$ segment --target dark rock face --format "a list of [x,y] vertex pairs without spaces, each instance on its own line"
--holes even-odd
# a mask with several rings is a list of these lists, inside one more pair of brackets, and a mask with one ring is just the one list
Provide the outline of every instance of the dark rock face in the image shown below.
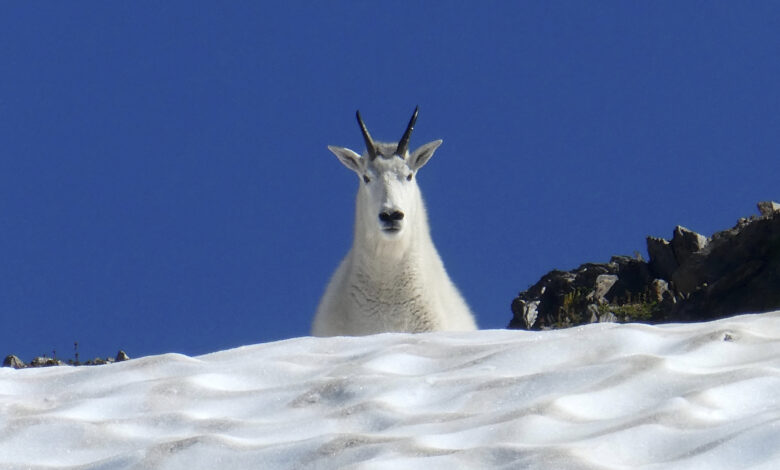
[[683,320],[693,319],[699,312],[707,312],[713,319],[737,313],[762,312],[780,308],[780,212],[773,212],[766,216],[745,222],[732,229],[715,234],[706,248],[691,255],[690,259],[673,274],[672,280],[687,300],[678,307],[677,312]]
[[762,201],[759,205],[761,216],[740,220],[734,228],[714,234],[710,239],[680,226],[676,227],[671,241],[652,237],[647,238],[649,261],[616,255],[608,263],[583,265],[571,271],[552,271],[527,290],[520,293],[512,304],[513,317],[508,328],[535,329],[563,327],[602,321],[635,321],[653,323],[676,321],[705,321],[742,313],[754,313],[780,309],[780,204]]
[[706,237],[696,233],[681,226],[677,226],[674,230],[671,242],[672,251],[679,266],[683,265],[693,254],[698,252],[707,246],[708,241]]
[[667,279],[671,279],[672,274],[677,270],[679,264],[669,241],[662,238],[647,237],[647,248],[650,259],[649,266],[652,272],[656,273],[660,278]]

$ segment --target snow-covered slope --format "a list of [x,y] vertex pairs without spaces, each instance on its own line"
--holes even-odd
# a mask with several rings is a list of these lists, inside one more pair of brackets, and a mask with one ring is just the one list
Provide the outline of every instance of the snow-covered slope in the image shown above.
[[357,338],[303,338],[235,349],[195,358],[171,354],[97,367],[0,370],[0,469],[282,469],[289,468],[452,469],[464,468],[615,469],[619,468],[696,469],[780,468],[780,311],[772,314],[739,317],[706,324],[651,326],[602,324],[553,332],[487,331],[420,335],[390,334]]

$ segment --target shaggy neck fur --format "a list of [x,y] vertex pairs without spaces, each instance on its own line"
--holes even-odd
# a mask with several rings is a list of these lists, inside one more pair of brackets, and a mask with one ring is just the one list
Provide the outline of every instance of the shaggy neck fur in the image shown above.
[[379,327],[379,331],[406,331],[419,332],[435,330],[441,326],[433,314],[425,293],[434,286],[426,285],[426,280],[435,278],[429,270],[441,264],[429,234],[425,210],[421,200],[414,213],[414,219],[405,220],[405,227],[397,237],[389,239],[381,233],[375,217],[370,217],[361,203],[366,199],[359,194],[357,200],[354,242],[349,255],[351,276],[350,296],[359,308],[355,313],[370,319]]

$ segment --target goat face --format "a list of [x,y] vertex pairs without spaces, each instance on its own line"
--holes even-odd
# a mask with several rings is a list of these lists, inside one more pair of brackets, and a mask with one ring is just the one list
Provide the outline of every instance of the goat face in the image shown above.
[[408,222],[415,219],[421,200],[418,187],[414,178],[414,172],[401,157],[393,156],[387,158],[382,156],[370,161],[366,161],[366,166],[360,174],[361,184],[359,195],[363,200],[364,220],[370,221],[375,220],[377,228],[383,236],[390,239],[400,236]]
[[367,146],[366,151],[362,156],[347,148],[328,146],[344,165],[355,172],[360,180],[360,188],[358,194],[358,216],[369,223],[368,227],[375,227],[377,232],[384,238],[390,240],[402,237],[408,224],[415,219],[422,203],[421,196],[416,181],[416,173],[431,157],[442,141],[438,140],[425,144],[410,154],[407,149],[408,142],[417,114],[416,110],[400,143],[389,143],[373,142],[358,113],[358,118]]
[[343,164],[354,171],[359,178],[360,186],[358,193],[360,216],[364,221],[371,221],[382,236],[387,239],[394,239],[401,236],[409,222],[415,219],[422,203],[421,195],[416,180],[417,171],[427,162],[442,141],[438,140],[429,143],[414,151],[411,155],[407,154],[403,157],[393,154],[397,144],[376,143],[378,156],[372,160],[366,152],[362,157],[350,149],[330,146],[329,148]]

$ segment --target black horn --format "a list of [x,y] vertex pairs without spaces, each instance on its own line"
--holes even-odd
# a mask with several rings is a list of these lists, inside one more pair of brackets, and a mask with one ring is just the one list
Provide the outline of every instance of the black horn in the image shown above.
[[374,160],[377,156],[377,152],[376,147],[364,123],[360,114],[359,110],[357,110],[356,115],[361,131],[363,135],[370,160]]
[[408,149],[409,140],[415,124],[419,110],[419,106],[417,106],[401,139],[398,144],[396,152],[401,158],[405,158],[405,154]]

